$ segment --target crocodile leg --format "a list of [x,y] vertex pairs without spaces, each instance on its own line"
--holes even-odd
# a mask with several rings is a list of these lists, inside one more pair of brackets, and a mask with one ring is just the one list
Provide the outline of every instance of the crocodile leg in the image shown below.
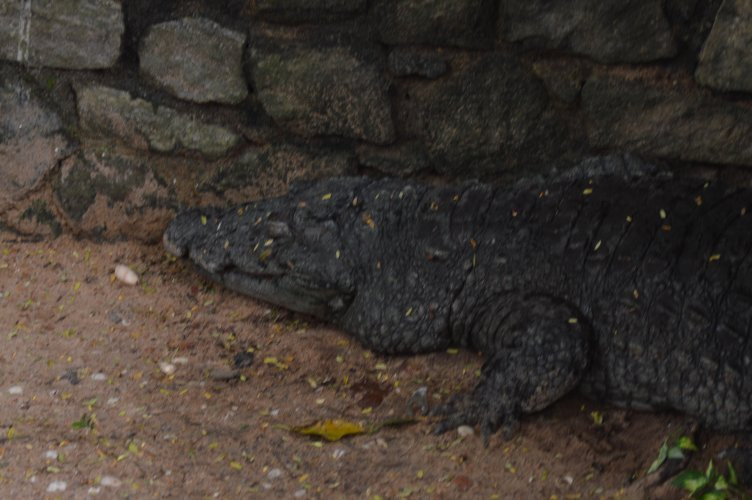
[[471,393],[454,397],[435,413],[443,417],[436,432],[443,432],[462,424],[479,425],[485,440],[498,428],[502,428],[507,438],[515,432],[521,414],[535,412],[548,406],[572,390],[578,383],[588,364],[590,328],[575,308],[548,296],[530,296],[523,298],[505,296],[488,303],[484,310],[463,322],[469,330],[470,346],[490,354],[481,371],[481,380]]

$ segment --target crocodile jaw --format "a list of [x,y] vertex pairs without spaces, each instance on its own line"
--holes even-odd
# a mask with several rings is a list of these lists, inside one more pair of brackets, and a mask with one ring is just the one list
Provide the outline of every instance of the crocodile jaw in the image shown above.
[[338,291],[332,290],[319,289],[315,290],[302,290],[291,277],[283,275],[272,279],[267,276],[256,276],[243,272],[231,271],[223,274],[218,281],[233,290],[260,300],[301,313],[310,315],[323,319],[331,319],[332,312],[336,310],[340,304],[345,304]]
[[[223,217],[233,217],[233,210],[223,212],[215,209],[205,208],[190,210],[179,215],[170,223],[163,236],[163,246],[168,253],[179,258],[188,258],[202,275],[235,291],[269,303],[324,320],[332,320],[334,316],[342,312],[351,301],[354,294],[352,290],[339,289],[323,280],[316,280],[313,275],[307,277],[305,271],[292,270],[274,261],[265,266],[256,265],[253,261],[245,261],[241,267],[230,258],[222,244],[226,236],[219,237]],[[262,227],[268,232],[253,236],[253,240],[264,241],[273,236],[282,238],[287,237],[290,244],[295,244],[286,223],[270,221]]]

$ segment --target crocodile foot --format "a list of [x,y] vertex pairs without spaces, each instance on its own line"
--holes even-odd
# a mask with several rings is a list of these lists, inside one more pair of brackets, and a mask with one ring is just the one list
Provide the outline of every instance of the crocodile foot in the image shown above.
[[520,413],[512,402],[499,396],[497,392],[489,388],[489,384],[481,382],[471,393],[456,395],[444,404],[433,410],[432,415],[441,418],[434,430],[436,434],[442,434],[461,425],[479,426],[485,447],[488,446],[490,437],[496,430],[501,430],[504,439],[509,439],[519,430],[519,417]]

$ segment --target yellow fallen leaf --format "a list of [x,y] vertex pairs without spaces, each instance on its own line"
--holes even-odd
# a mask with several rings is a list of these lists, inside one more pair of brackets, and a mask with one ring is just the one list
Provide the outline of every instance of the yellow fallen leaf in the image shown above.
[[370,214],[366,212],[364,212],[361,216],[362,221],[367,225],[368,225],[371,230],[375,229],[376,225],[374,220]]
[[231,461],[229,465],[230,465],[230,467],[236,470],[241,470],[242,468],[242,464],[239,462],[235,461]]
[[330,441],[336,441],[347,435],[353,435],[365,433],[366,429],[360,424],[339,419],[331,419],[316,422],[310,425],[301,427],[295,427],[291,430],[300,434],[318,436]]
[[285,370],[288,369],[288,365],[279,361],[276,357],[265,357],[263,363],[265,364],[269,364],[274,366],[281,370]]
[[602,425],[603,423],[603,414],[598,411],[594,411],[590,413],[590,415],[593,421],[596,425]]

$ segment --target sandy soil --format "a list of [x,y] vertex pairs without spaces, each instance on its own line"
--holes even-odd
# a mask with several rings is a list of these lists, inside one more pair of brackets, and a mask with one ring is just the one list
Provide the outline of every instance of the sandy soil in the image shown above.
[[[477,435],[461,436],[455,431],[436,437],[429,420],[329,442],[289,432],[289,427],[335,418],[370,424],[407,416],[410,397],[418,387],[426,386],[431,405],[474,383],[482,359],[466,352],[387,358],[372,354],[331,328],[253,301],[207,283],[184,264],[168,258],[161,248],[128,243],[100,244],[66,238],[40,243],[13,242],[14,236],[0,233],[0,495],[4,498],[174,497],[441,498],[568,498],[681,496],[672,486],[653,488],[645,473],[665,438],[682,433],[691,423],[679,415],[630,413],[572,396],[541,413],[525,419],[519,433],[508,442],[495,434],[486,449]],[[692,460],[693,467],[702,469],[711,455],[734,442],[734,436],[700,433],[696,438],[702,449]],[[141,276],[138,286],[126,286],[115,279],[112,271],[117,263],[127,264]],[[592,411],[602,414],[602,424],[596,423]]]

